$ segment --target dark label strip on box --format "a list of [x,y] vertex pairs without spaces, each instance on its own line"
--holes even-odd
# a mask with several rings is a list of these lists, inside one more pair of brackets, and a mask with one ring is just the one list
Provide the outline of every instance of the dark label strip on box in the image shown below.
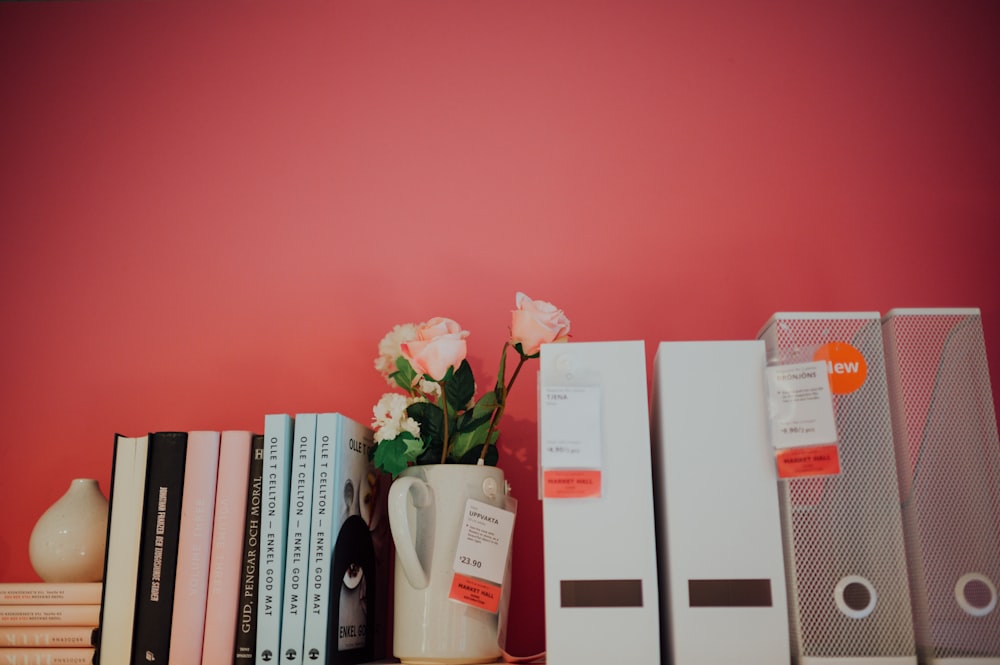
[[643,607],[642,588],[642,582],[638,579],[628,579],[626,580],[560,580],[561,607],[596,608],[621,607]]
[[722,579],[698,580],[692,579],[688,581],[690,607],[772,607],[771,583],[769,579]]

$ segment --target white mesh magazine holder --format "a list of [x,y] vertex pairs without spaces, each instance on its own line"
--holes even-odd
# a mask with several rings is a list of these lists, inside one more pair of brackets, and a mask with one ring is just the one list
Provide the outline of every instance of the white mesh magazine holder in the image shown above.
[[874,312],[852,313],[809,312],[774,314],[759,334],[767,348],[769,364],[788,364],[815,361],[819,351],[832,345],[845,346],[863,360],[864,380],[849,391],[833,395],[840,456],[840,475],[788,479],[779,482],[779,503],[789,596],[789,613],[793,661],[805,664],[857,664],[900,665],[917,663],[897,485],[890,412],[879,314]]
[[980,313],[978,309],[896,309],[884,316],[883,324],[904,521],[917,644],[923,662],[937,664],[1000,665],[1000,612],[997,608],[997,586],[1000,582],[1000,447]]

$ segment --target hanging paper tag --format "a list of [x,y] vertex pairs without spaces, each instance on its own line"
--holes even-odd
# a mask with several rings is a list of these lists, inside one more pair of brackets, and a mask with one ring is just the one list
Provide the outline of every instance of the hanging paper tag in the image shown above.
[[840,474],[838,438],[827,364],[821,361],[767,367],[768,399],[772,445],[777,449],[776,458],[778,477],[784,479]]
[[798,364],[767,367],[768,401],[771,424],[772,445],[779,450],[791,448],[824,444],[835,444],[837,440],[836,424],[826,365],[822,361]]
[[562,468],[600,468],[602,463],[601,446],[601,399],[599,386],[558,386],[543,388],[541,396],[541,467],[545,469]]
[[468,499],[461,528],[453,566],[455,573],[449,595],[450,599],[495,613],[498,611],[505,571],[509,553],[514,520],[514,512],[472,499]]

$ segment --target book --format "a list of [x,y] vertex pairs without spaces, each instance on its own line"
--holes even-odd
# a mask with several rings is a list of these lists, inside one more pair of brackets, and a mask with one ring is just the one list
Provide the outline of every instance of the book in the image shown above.
[[[139,570],[132,655],[132,662],[168,662],[173,602],[175,593],[176,571],[187,445],[187,432],[156,432],[149,435],[148,471],[139,562]],[[101,643],[107,639],[102,630]]]
[[148,447],[148,436],[128,437],[116,434],[113,451],[109,506],[108,530],[99,624],[101,628],[97,639],[95,661],[103,665],[130,665],[132,647],[142,520],[147,475]]
[[9,648],[17,647],[22,648],[32,648],[45,647],[52,648],[91,647],[95,645],[97,628],[88,626],[53,625],[49,626],[20,627],[12,626],[0,627],[0,647]]
[[263,473],[263,460],[264,438],[262,434],[255,434],[252,439],[246,510],[243,537],[243,553],[241,565],[240,606],[237,621],[233,665],[247,665],[255,661],[256,629],[257,587],[259,583],[260,533]]
[[94,647],[62,648],[10,648],[2,647],[0,651],[0,664],[5,665],[92,665],[95,651]]
[[215,516],[217,475],[220,467],[220,433],[216,431],[188,431],[181,507],[174,598],[170,628],[172,633],[184,638],[172,640],[168,656],[170,665],[201,665],[202,642],[205,628],[210,559],[212,550],[212,533]]
[[261,574],[258,586],[257,615],[257,632],[255,662],[259,665],[269,665],[279,657],[284,575],[285,540],[286,536],[294,418],[288,414],[266,414],[264,425],[264,474],[261,531]]
[[228,430],[222,433],[215,510],[215,523],[212,536],[211,559],[204,637],[200,662],[206,665],[215,663],[224,664],[232,661],[235,648],[236,620],[239,608],[243,540],[253,432]]
[[386,506],[388,484],[372,465],[369,455],[373,442],[370,428],[340,413],[324,413],[318,415],[314,472],[312,529],[310,538],[309,591],[304,646],[305,662],[340,663],[365,662],[384,657],[388,616],[389,539]]
[[99,626],[101,605],[95,604],[57,605],[48,604],[44,605],[0,605],[0,626],[6,627],[15,626],[53,626],[57,625],[95,627]]
[[26,583],[0,583],[0,604],[26,604],[30,605],[51,604],[99,604],[101,600],[101,594],[102,586],[101,582],[66,583],[48,582],[28,582]]
[[286,537],[285,572],[285,584],[283,594],[280,648],[281,662],[285,665],[301,665],[303,661],[303,641],[305,621],[305,608],[306,570],[308,563],[309,532],[312,513],[313,464],[314,460],[317,413],[300,413],[295,416],[288,523]]

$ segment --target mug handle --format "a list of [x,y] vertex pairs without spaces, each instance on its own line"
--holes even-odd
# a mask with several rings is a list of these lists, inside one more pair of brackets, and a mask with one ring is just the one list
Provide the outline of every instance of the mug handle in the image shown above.
[[413,505],[419,509],[424,508],[433,504],[433,495],[426,483],[421,479],[411,476],[396,478],[390,488],[387,507],[391,532],[396,549],[396,557],[411,586],[418,590],[425,589],[429,583],[428,575],[419,561],[411,536],[408,518],[408,498],[412,495]]

